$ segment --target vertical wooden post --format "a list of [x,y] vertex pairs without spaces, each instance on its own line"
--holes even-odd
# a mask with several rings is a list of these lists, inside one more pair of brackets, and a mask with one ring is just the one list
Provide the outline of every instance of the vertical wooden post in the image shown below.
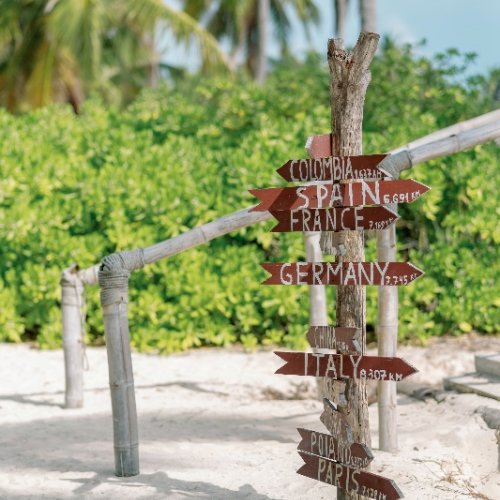
[[115,475],[122,477],[139,475],[138,429],[132,365],[127,311],[128,297],[128,282],[130,271],[143,267],[144,263],[143,249],[139,250],[110,255],[104,259],[99,271],[98,277],[101,288],[101,303],[103,312],[106,340],[113,419],[115,463]]
[[[332,117],[332,154],[339,156],[362,155],[362,124],[364,100],[370,77],[369,67],[378,45],[379,35],[375,33],[361,33],[352,52],[348,53],[344,48],[342,39],[329,39],[328,44],[328,61],[331,75],[330,86],[330,94]],[[366,381],[361,379],[347,379],[345,394],[348,406],[338,408],[345,415],[353,431],[353,437],[355,441],[364,443],[370,446],[370,438]],[[366,348],[366,332],[365,291],[363,286],[338,286],[336,298],[336,326],[360,328],[362,333],[362,348],[364,353]],[[364,261],[364,244],[362,232],[346,231],[343,237],[345,252],[343,258],[347,261]],[[361,496],[338,489],[337,499],[355,499]],[[334,395],[327,390],[325,396],[332,400]]]
[[60,281],[61,287],[62,331],[65,368],[65,408],[70,409],[83,407],[83,360],[84,356],[83,349],[83,323],[82,312],[84,305],[84,289],[83,284],[78,274],[78,267],[74,264],[62,272]]
[[[378,356],[396,357],[398,330],[398,287],[380,286],[378,290],[378,326],[377,330],[378,342]],[[396,452],[398,447],[397,432],[397,387],[396,382],[386,381],[380,381],[378,385],[379,442],[379,448],[384,451]],[[379,261],[384,262],[396,261],[396,234],[395,223],[387,229],[377,231],[377,257]],[[386,206],[393,211],[397,212],[397,205]]]

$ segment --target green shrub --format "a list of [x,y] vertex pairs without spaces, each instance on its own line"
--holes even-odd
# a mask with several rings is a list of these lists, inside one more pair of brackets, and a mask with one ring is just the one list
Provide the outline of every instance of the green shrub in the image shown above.
[[[59,280],[61,270],[74,261],[87,268],[112,252],[153,244],[256,202],[247,189],[283,184],[275,170],[288,159],[303,157],[306,136],[329,131],[330,122],[327,69],[312,55],[304,64],[283,60],[262,89],[244,79],[191,80],[146,91],[126,110],[106,108],[97,100],[87,102],[81,116],[74,116],[68,107],[53,106],[17,118],[0,109],[0,217],[0,340],[17,341],[36,338],[42,347],[60,346]],[[225,346],[238,341],[248,348],[276,343],[302,348],[308,313],[307,287],[261,287],[265,274],[258,264],[266,260],[287,261],[305,258],[300,234],[270,234],[271,222],[245,228],[132,274],[130,289],[130,320],[132,344],[138,349],[170,352],[203,345]],[[494,143],[419,166],[410,175],[434,188],[423,199],[402,208],[398,232],[401,259],[410,259],[426,271],[426,276],[401,291],[400,335],[407,339],[474,330],[493,333],[498,327],[498,291],[493,280],[498,267],[494,246],[500,239],[495,221],[498,150]],[[487,111],[492,105],[484,91],[490,81],[477,77],[466,82],[456,64],[462,59],[451,51],[437,62],[413,57],[410,49],[387,45],[373,65],[373,78],[366,101],[364,142],[366,153],[383,152],[452,123]],[[103,328],[96,286],[87,289],[87,341],[102,343]],[[368,327],[372,330],[376,316],[376,288],[369,289]],[[373,242],[366,253],[374,259]]]

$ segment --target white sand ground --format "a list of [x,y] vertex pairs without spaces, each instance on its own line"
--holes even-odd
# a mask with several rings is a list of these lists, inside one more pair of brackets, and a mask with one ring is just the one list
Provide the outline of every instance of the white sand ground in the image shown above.
[[[315,381],[302,377],[272,375],[281,362],[270,352],[244,353],[233,350],[200,350],[168,357],[133,354],[140,433],[141,474],[133,478],[115,478],[113,473],[112,425],[105,349],[87,348],[89,370],[85,374],[85,408],[80,410],[63,410],[63,356],[61,351],[39,351],[23,345],[0,344],[0,499],[65,499],[69,498],[136,499],[327,499],[335,498],[335,488],[295,474],[302,461],[295,451],[299,439],[296,430],[298,426],[324,431],[318,419],[323,405],[314,399]],[[500,499],[500,474],[496,472],[498,455],[494,433],[474,411],[481,405],[500,409],[500,402],[473,395],[461,395],[451,392],[441,404],[430,398],[424,402],[400,394],[399,399],[399,454],[378,451],[377,405],[370,406],[374,458],[372,471],[393,479],[409,499],[460,499],[465,498]],[[421,370],[402,390],[408,391],[423,385],[439,385],[443,376],[473,371],[473,350],[500,351],[500,339],[472,339],[434,343],[430,348],[403,347],[399,354]]]

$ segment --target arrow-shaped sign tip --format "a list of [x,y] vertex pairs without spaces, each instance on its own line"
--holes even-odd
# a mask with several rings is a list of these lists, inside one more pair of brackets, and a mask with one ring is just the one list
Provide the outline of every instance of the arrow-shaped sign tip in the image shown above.
[[409,266],[414,269],[414,271],[416,275],[415,279],[419,278],[419,277],[424,275],[425,273],[425,272],[413,264],[412,263],[408,263]]

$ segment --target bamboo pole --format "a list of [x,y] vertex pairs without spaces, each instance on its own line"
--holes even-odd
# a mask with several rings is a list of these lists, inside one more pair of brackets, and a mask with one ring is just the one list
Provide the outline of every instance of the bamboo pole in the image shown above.
[[[361,33],[351,54],[345,50],[341,39],[329,39],[328,44],[328,62],[330,70],[330,92],[332,135],[332,153],[336,156],[362,155],[362,127],[363,109],[366,91],[371,77],[368,69],[378,45],[379,35],[375,33]],[[339,406],[339,411],[344,414],[353,432],[353,440],[370,446],[370,435],[368,411],[368,400],[365,379],[346,379],[345,396],[347,400],[347,407]],[[362,353],[366,352],[366,319],[365,290],[363,286],[338,286],[336,296],[336,324],[341,327],[355,327],[361,330]],[[347,261],[364,261],[364,241],[362,232],[345,230],[343,240],[346,252],[343,258]],[[337,488],[337,500],[363,498],[363,496]],[[335,396],[325,385],[325,396],[332,401]]]
[[139,474],[138,430],[133,374],[130,347],[129,328],[127,311],[128,297],[128,281],[130,272],[144,266],[144,259],[142,250],[134,250],[105,257],[99,270],[98,277],[101,290],[101,302],[104,320],[112,406],[115,462],[115,476],[124,477],[133,476]]
[[[398,333],[398,287],[380,286],[378,290],[378,319],[377,326],[378,356],[396,357]],[[398,448],[397,429],[397,382],[387,381],[378,382],[379,448],[384,451],[396,452]],[[390,262],[397,261],[396,250],[396,236],[395,223],[389,229],[376,231],[377,247],[377,259],[381,262]],[[397,212],[397,205],[391,204],[386,206],[393,211]]]
[[76,264],[74,264],[62,272],[60,281],[61,289],[62,326],[63,334],[63,346],[65,366],[65,403],[64,407],[67,409],[82,408],[83,404],[83,361],[84,357],[83,346],[83,328],[84,320],[82,316],[84,304],[84,286],[79,276]]

